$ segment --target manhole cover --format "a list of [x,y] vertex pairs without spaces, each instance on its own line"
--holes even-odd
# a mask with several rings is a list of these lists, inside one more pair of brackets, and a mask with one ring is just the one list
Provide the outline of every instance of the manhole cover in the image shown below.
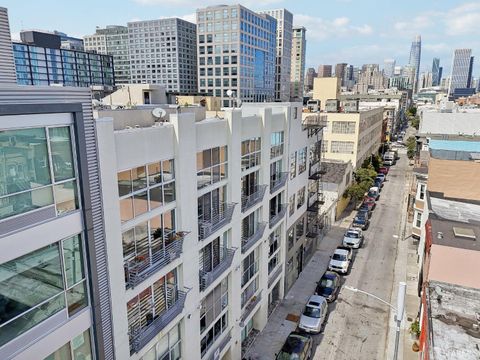
[[299,321],[299,316],[298,316],[294,314],[289,314],[286,316],[286,320],[293,322],[295,322],[295,323]]

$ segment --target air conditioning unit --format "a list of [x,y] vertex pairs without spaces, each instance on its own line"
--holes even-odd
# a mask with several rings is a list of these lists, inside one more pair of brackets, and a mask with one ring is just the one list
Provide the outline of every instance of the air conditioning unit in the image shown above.
[[345,100],[347,101],[343,101],[343,109],[345,113],[351,113],[358,112],[359,110],[359,100]]
[[335,99],[327,99],[325,103],[325,111],[328,112],[338,112],[339,108],[339,100]]

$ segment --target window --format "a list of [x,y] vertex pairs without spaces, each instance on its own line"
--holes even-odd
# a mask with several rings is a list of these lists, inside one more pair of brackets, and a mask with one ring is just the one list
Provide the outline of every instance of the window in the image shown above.
[[319,162],[320,161],[321,145],[321,141],[319,141],[315,143],[310,145],[309,148],[309,162],[310,166],[311,166]]
[[87,286],[85,277],[83,253],[83,244],[81,236],[77,235],[62,241],[47,246],[23,256],[0,265],[0,302],[2,309],[0,320],[0,346],[2,346],[60,311],[66,310],[67,316],[72,316],[88,305]]
[[298,190],[297,195],[297,209],[301,207],[305,202],[305,192],[306,188],[304,187],[302,187],[302,188]]
[[328,152],[328,140],[323,140],[321,143],[321,150],[323,153]]
[[213,190],[203,195],[198,198],[198,218],[199,222],[207,221],[211,221],[212,219],[220,214],[223,214],[224,208],[226,201],[226,187],[224,186]]
[[259,281],[258,277],[248,285],[242,293],[241,296],[241,308],[245,307],[252,298],[258,289],[259,287]]
[[424,184],[420,184],[419,191],[419,197],[417,197],[421,200],[424,200],[425,198],[425,190],[426,186]]
[[201,151],[197,153],[197,188],[199,189],[223,180],[227,178],[227,146],[223,146],[221,147],[217,147]]
[[251,279],[257,274],[258,270],[258,257],[256,251],[257,250],[253,250],[250,254],[246,256],[242,262],[242,282],[241,286],[243,287]]
[[292,216],[294,214],[295,210],[295,194],[294,194],[289,197],[289,216]]
[[257,138],[253,138],[246,140],[242,141],[241,147],[242,155],[241,166],[242,172],[252,167],[260,165],[261,157],[261,141],[260,137],[255,137]]
[[46,360],[58,360],[56,359],[67,360],[71,359],[75,360],[86,359],[91,359],[92,357],[90,330],[87,330],[73,338],[72,340],[58,349],[53,353],[43,359]]
[[354,142],[348,141],[331,141],[331,152],[334,153],[349,154],[353,154],[354,152]]
[[296,223],[295,228],[295,238],[297,242],[303,235],[304,233],[305,218],[303,217]]
[[174,160],[166,160],[154,163],[119,172],[117,175],[118,188],[120,199],[120,213],[122,222],[130,220],[146,212],[175,201],[175,185],[174,164]]
[[307,147],[304,147],[298,151],[298,174],[299,174],[303,173],[306,169],[307,151]]
[[37,128],[0,131],[0,220],[37,209],[54,205],[57,215],[62,215],[79,208],[78,193],[76,178],[71,131],[69,126],[61,127]]
[[421,228],[422,221],[421,217],[422,219],[422,213],[420,212],[416,212],[416,221],[415,225],[417,228]]
[[270,154],[270,158],[274,158],[283,155],[284,141],[284,133],[285,132],[282,131],[278,132],[273,132],[271,135],[271,143]]
[[158,359],[167,360],[181,360],[181,339],[180,324],[179,324],[173,328],[158,341],[140,360],[154,360]]
[[355,134],[356,122],[352,121],[333,121],[332,124],[332,133],[337,134]]
[[270,234],[269,239],[269,257],[270,257],[280,248],[281,234],[281,229],[282,228],[278,227]]
[[290,155],[290,179],[291,179],[295,178],[296,174],[296,166],[297,152],[295,152]]
[[293,247],[295,238],[294,237],[294,227],[292,227],[288,230],[287,237],[288,245],[287,249],[288,251]]

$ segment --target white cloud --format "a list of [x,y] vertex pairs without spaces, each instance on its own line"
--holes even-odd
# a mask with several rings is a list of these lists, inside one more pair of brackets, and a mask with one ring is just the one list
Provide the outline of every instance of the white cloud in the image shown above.
[[423,46],[423,48],[432,52],[436,53],[440,53],[449,52],[451,49],[452,48],[445,43],[434,43],[436,44],[428,43],[424,43]]
[[180,17],[181,19],[194,23],[196,23],[196,13],[192,13],[190,14],[184,15]]
[[[133,0],[136,2],[145,5],[159,5],[171,7],[176,7],[180,6],[184,7],[203,8],[203,7],[221,4],[237,4],[240,2],[233,0],[222,1],[214,0],[205,0],[200,3],[195,0]],[[283,2],[285,0],[245,0],[241,2],[243,6],[257,8],[265,6],[269,6],[275,4]]]
[[325,40],[334,37],[365,35],[371,34],[373,30],[371,26],[367,24],[359,25],[352,25],[350,19],[346,17],[341,17],[329,20],[314,16],[299,14],[294,14],[294,24],[300,26],[304,26],[307,30],[307,39],[311,39],[319,41]]
[[452,9],[447,13],[445,17],[446,33],[449,35],[463,35],[471,33],[477,35],[480,28],[480,3],[466,3]]

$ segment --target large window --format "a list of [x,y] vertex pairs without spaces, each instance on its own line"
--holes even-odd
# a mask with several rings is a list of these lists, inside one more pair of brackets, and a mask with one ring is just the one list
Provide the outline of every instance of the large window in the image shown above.
[[142,356],[141,360],[155,360],[159,359],[164,360],[181,360],[181,339],[180,324],[179,324],[173,328],[158,341],[153,347],[148,350],[146,354]]
[[91,345],[90,330],[87,330],[82,333],[74,337],[71,341],[67,343],[45,358],[43,360],[81,360],[92,359],[92,350]]
[[283,155],[284,143],[284,134],[283,130],[278,132],[273,132],[271,135],[271,141],[270,158],[274,158]]
[[54,244],[49,245],[33,252],[0,265],[0,347],[58,312],[64,311],[66,316],[72,316],[88,305],[88,300],[83,257],[83,246],[81,237],[77,235]]
[[290,179],[291,179],[295,178],[296,174],[297,155],[297,152],[295,152],[290,155]]
[[355,132],[356,122],[352,121],[333,121],[332,124],[332,133],[337,134],[354,134]]
[[348,141],[331,141],[331,153],[352,154],[353,154],[354,150],[354,142]]
[[205,246],[201,249],[199,254],[200,266],[200,270],[204,272],[210,272],[214,270],[223,260],[226,254],[227,240],[227,233],[225,233],[221,236],[216,238],[211,242]]
[[295,210],[295,194],[294,194],[289,197],[289,216],[292,216],[294,214]]
[[226,201],[226,187],[224,186],[213,190],[203,195],[198,198],[198,221],[210,221],[218,219],[219,214],[223,214],[224,209]]
[[252,167],[260,165],[261,157],[261,137],[256,137],[246,140],[242,141],[241,148],[242,155],[241,162],[241,170],[244,171]]
[[120,172],[117,175],[120,200],[120,212],[122,221],[128,221],[142,214],[174,201],[175,199],[175,183],[174,164],[173,160],[166,160],[161,162],[157,162]]
[[47,206],[55,206],[57,216],[61,215],[79,208],[75,166],[73,154],[71,130],[69,126],[62,127],[36,128],[0,131],[0,220]]
[[306,169],[307,153],[307,147],[304,147],[298,151],[298,174],[299,174],[303,173]]
[[227,146],[223,146],[221,147],[217,147],[201,151],[197,153],[197,188],[199,189],[223,180],[227,177]]
[[316,143],[310,145],[309,148],[309,160],[310,166],[311,166],[319,162],[320,161],[321,149],[321,141],[317,141]]
[[256,250],[255,250],[250,253],[250,254],[246,256],[242,262],[242,284],[241,282],[242,287],[249,282],[250,278],[251,279],[257,274],[258,270],[258,258]]

